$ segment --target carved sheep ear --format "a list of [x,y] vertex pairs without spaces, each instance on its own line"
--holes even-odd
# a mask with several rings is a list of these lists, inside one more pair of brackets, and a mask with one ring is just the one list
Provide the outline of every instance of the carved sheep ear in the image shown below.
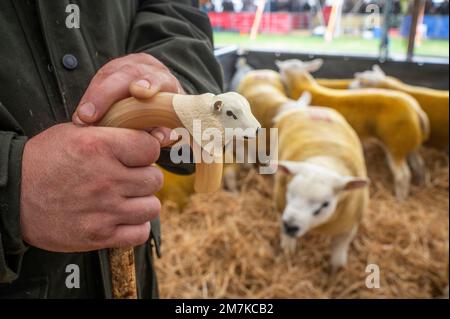
[[222,109],[223,105],[223,101],[219,100],[215,101],[213,106],[215,111],[218,112],[220,112]]

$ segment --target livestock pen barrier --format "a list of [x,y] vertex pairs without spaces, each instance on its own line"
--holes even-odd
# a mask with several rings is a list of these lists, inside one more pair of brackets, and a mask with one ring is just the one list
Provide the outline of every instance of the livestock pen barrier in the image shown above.
[[[182,209],[172,202],[164,203],[161,218],[164,237],[163,258],[156,261],[162,298],[269,298],[436,298],[442,295],[443,289],[448,283],[448,228],[449,186],[448,153],[425,147],[420,152],[430,172],[430,186],[412,186],[410,198],[403,202],[398,202],[393,194],[392,180],[383,151],[376,143],[369,142],[364,144],[364,153],[370,181],[370,203],[357,235],[350,248],[347,268],[335,274],[330,273],[327,250],[330,240],[316,235],[307,236],[302,240],[300,249],[290,256],[280,250],[280,217],[273,207],[274,184],[271,176],[260,175],[254,168],[245,168],[237,175],[239,192],[235,193],[223,190],[211,195],[193,195]],[[234,73],[238,57],[243,54],[252,68],[276,70],[274,61],[296,58],[301,60],[324,59],[325,64],[314,76],[326,78],[350,78],[355,73],[370,69],[373,64],[381,64],[383,70],[407,83],[448,90],[448,60],[418,60],[407,62],[392,60],[381,62],[374,57],[360,56],[343,56],[260,51],[237,52],[237,48],[219,48],[215,53],[222,64],[227,87]],[[373,284],[371,275],[378,274],[379,285]]]

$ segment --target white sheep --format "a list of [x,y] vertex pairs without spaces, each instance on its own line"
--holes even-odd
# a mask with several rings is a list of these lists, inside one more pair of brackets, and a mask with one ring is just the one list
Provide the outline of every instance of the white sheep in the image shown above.
[[346,266],[348,248],[357,231],[359,222],[367,207],[369,195],[367,186],[368,182],[362,147],[357,135],[341,115],[331,109],[316,107],[309,107],[284,112],[275,119],[279,134],[278,157],[278,171],[275,178],[275,194],[274,199],[276,208],[282,215],[281,247],[291,252],[295,250],[298,237],[312,231],[334,237],[331,249],[331,264],[334,270]]
[[386,152],[388,163],[394,177],[395,190],[398,199],[402,200],[406,199],[409,193],[411,174],[407,161],[409,160],[412,169],[421,181],[426,181],[428,176],[426,168],[418,150],[429,135],[429,119],[416,100],[407,94],[400,92],[378,88],[353,90],[339,90],[327,88],[318,84],[309,72],[313,72],[321,67],[323,61],[319,59],[308,62],[297,60],[278,61],[277,64],[281,72],[282,77],[287,87],[288,95],[292,98],[298,98],[304,91],[311,92],[313,105],[330,107],[341,113],[355,130],[361,138],[376,138],[382,145]]

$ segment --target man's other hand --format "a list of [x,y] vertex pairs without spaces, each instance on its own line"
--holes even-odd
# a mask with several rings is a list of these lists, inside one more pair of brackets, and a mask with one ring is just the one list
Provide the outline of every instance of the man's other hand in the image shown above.
[[[158,60],[150,55],[145,53],[140,53],[136,54],[132,54],[112,60],[101,68],[94,77],[91,82],[72,117],[73,123],[77,125],[92,125],[100,120],[114,103],[131,96],[140,99],[147,99],[159,92],[184,93],[182,86],[168,68]],[[164,136],[169,136],[167,128],[149,128],[149,132],[157,138]],[[167,146],[172,141],[168,140],[161,141],[162,146]]]
[[53,127],[30,139],[25,146],[22,163],[21,208],[20,218],[22,234],[25,241],[33,246],[50,251],[61,252],[75,252],[96,250],[104,248],[134,246],[145,243],[150,233],[150,221],[159,215],[161,207],[159,200],[153,195],[162,187],[162,173],[150,164],[158,159],[161,145],[157,139],[143,131],[113,128],[85,127],[81,128],[71,124],[62,124]]

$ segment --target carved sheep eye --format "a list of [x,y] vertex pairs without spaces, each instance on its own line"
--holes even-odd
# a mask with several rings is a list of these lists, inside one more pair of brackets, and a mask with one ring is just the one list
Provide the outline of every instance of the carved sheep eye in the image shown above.
[[232,111],[228,110],[226,113],[227,116],[232,117],[234,117],[232,118],[236,120],[238,119],[237,117]]
[[325,202],[321,205],[319,209],[316,210],[313,214],[314,216],[318,216],[324,208],[328,207],[330,203],[327,201]]

